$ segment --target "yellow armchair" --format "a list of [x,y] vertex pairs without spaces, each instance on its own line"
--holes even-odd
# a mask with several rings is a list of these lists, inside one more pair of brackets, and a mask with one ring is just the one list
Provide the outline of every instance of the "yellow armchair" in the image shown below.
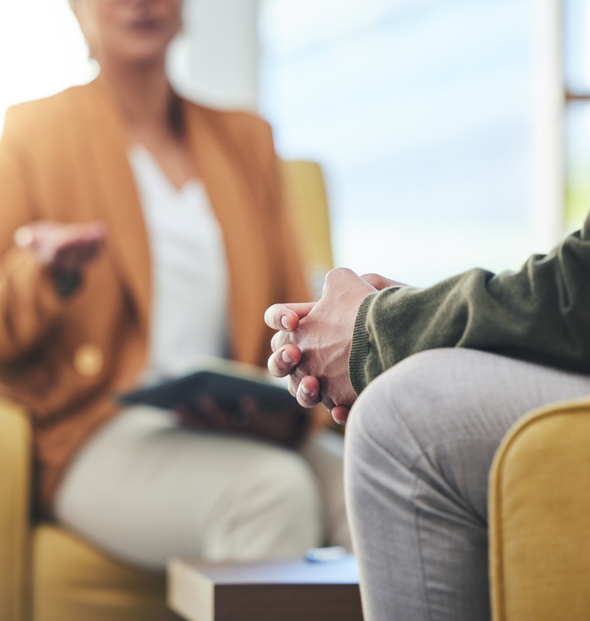
[[590,619],[590,398],[547,406],[531,413],[512,428],[497,451],[491,473],[489,517],[490,531],[490,571],[493,617],[494,621],[553,621]]
[[24,410],[14,405],[0,400],[0,620],[5,621],[169,621],[181,619],[165,607],[165,580],[163,575],[135,570],[107,556],[61,528],[47,523],[34,524],[29,520],[30,473],[30,428]]
[[30,467],[30,429],[24,411],[4,401],[0,401],[0,618],[4,621],[20,621],[28,618],[29,586],[29,550],[30,538],[29,515]]

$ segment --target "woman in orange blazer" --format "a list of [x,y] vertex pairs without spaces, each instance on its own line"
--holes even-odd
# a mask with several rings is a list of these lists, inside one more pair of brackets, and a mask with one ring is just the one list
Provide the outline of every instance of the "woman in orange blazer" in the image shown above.
[[[180,553],[211,558],[248,558],[298,553],[325,540],[326,503],[337,542],[346,544],[348,536],[342,502],[339,445],[308,447],[309,464],[300,454],[255,441],[180,428],[171,413],[143,408],[120,411],[112,395],[138,387],[147,368],[153,324],[155,257],[146,224],[145,197],[138,190],[138,177],[130,162],[130,151],[138,145],[149,154],[164,179],[178,191],[195,178],[203,184],[210,209],[221,230],[227,271],[229,356],[236,360],[264,366],[270,334],[261,320],[266,307],[279,300],[309,297],[286,217],[270,127],[253,114],[210,110],[177,97],[165,76],[165,51],[181,25],[181,0],[72,0],[72,5],[101,73],[93,83],[8,110],[0,146],[0,378],[4,394],[25,404],[31,412],[34,434],[38,503],[44,515],[51,515],[116,555],[142,565],[159,568],[171,554]],[[327,503],[318,500],[324,491],[330,494]]]

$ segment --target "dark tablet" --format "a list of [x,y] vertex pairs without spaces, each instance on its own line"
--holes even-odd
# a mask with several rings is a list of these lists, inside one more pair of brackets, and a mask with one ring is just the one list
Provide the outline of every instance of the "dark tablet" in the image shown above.
[[294,399],[286,389],[268,380],[244,374],[230,373],[219,370],[203,369],[180,378],[166,381],[153,386],[122,394],[117,397],[120,404],[127,405],[145,404],[167,409],[176,409],[180,406],[194,404],[200,397],[209,397],[215,400],[219,405],[231,408],[238,406],[241,398],[245,396],[252,396],[261,406],[271,408],[295,403]]

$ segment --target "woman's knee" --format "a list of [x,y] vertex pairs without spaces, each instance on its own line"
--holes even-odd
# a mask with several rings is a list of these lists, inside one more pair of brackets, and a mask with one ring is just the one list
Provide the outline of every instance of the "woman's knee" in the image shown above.
[[321,544],[322,535],[322,525],[320,499],[317,482],[309,466],[301,456],[294,452],[277,450],[270,453],[267,459],[260,461],[248,475],[235,501],[235,514],[231,520],[232,524],[246,526],[246,533],[250,529],[255,533],[254,537],[263,543],[259,553],[263,556],[281,554],[300,554],[308,547]]
[[302,456],[293,451],[276,449],[269,452],[265,458],[260,460],[247,476],[247,480],[244,484],[243,493],[251,502],[255,501],[260,505],[258,510],[272,513],[286,522],[301,520],[314,521],[319,521],[320,509],[320,502],[317,482],[311,469]]

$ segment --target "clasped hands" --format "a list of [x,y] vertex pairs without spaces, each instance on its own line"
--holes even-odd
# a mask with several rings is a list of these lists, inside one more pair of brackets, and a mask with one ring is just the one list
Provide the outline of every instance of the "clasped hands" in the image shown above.
[[345,424],[350,410],[356,398],[350,379],[348,366],[354,328],[359,309],[366,296],[388,287],[402,284],[375,274],[370,274],[360,277],[352,271],[344,268],[337,268],[327,273],[322,298],[316,303],[275,304],[265,312],[265,323],[277,331],[270,342],[273,353],[268,361],[268,369],[274,377],[289,377],[289,391],[303,407],[311,408],[321,403],[332,413],[334,420],[340,424]]

